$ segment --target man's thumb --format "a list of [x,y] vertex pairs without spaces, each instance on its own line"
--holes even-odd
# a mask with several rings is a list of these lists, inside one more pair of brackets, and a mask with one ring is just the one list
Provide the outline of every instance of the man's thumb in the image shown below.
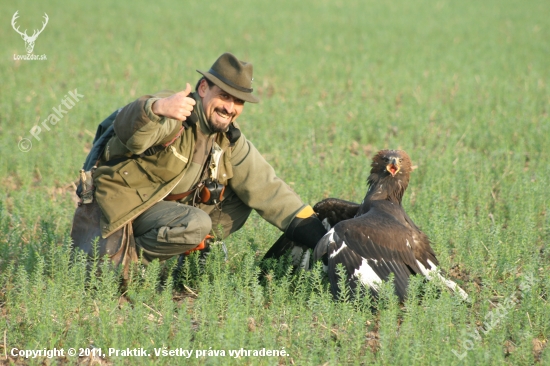
[[186,85],[186,89],[181,92],[179,93],[181,93],[185,96],[189,95],[191,91],[191,86],[188,82]]

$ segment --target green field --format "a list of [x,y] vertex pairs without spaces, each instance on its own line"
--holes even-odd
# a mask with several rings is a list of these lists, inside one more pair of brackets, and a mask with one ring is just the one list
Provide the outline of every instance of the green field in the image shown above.
[[[73,356],[27,359],[10,356],[13,348],[24,350],[86,348],[145,349],[151,356],[107,356],[95,364],[314,365],[515,365],[550,364],[550,186],[550,2],[546,0],[430,1],[314,0],[177,2],[173,1],[65,2],[3,1],[0,29],[2,44],[0,69],[0,364],[86,364],[90,359]],[[377,301],[370,299],[333,301],[320,268],[292,275],[286,260],[270,264],[266,278],[259,282],[260,259],[280,233],[254,213],[243,229],[228,239],[229,261],[214,256],[201,276],[193,265],[189,266],[183,291],[161,278],[174,261],[155,263],[134,276],[125,294],[119,290],[117,274],[109,268],[87,280],[83,258],[71,260],[69,231],[75,206],[73,183],[91,145],[97,124],[113,111],[143,95],[164,89],[181,90],[198,80],[196,69],[206,69],[226,50],[254,64],[254,87],[262,101],[257,105],[247,104],[239,122],[243,132],[306,203],[312,204],[329,196],[360,202],[364,196],[371,157],[381,148],[406,149],[416,167],[402,204],[409,214],[431,239],[441,265],[473,298],[469,305],[436,284],[413,279],[408,301],[400,305],[387,284]],[[18,10],[20,30],[39,28],[46,12],[50,21],[37,39],[33,53],[48,56],[44,61],[14,60],[15,55],[26,55],[25,44],[9,23]],[[75,90],[84,96],[48,131],[43,126],[38,140],[30,134],[31,127],[42,124],[69,92]],[[278,356],[234,354],[232,350],[265,350],[279,351]],[[195,350],[190,358],[154,354],[163,350]],[[29,152],[21,152],[17,143],[25,138],[33,142]]]

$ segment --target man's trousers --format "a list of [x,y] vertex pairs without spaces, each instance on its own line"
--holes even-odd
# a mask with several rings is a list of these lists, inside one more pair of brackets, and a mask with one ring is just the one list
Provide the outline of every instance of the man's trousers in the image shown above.
[[133,223],[134,235],[138,251],[142,253],[144,259],[150,262],[154,259],[165,260],[195,248],[208,234],[213,235],[218,239],[225,238],[242,227],[251,213],[252,209],[244,204],[230,188],[226,186],[223,201],[216,206],[201,204],[197,207],[173,201],[162,201],[157,203],[136,218]]

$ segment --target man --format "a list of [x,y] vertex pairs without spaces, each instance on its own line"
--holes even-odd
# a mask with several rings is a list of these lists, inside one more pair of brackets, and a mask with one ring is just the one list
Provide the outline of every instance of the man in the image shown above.
[[[236,121],[243,111],[245,102],[256,103],[260,100],[252,94],[253,65],[236,59],[230,52],[219,57],[208,71],[196,70],[204,76],[199,80],[193,94],[189,83],[185,90],[178,93],[162,92],[156,95],[145,95],[111,115],[113,119],[111,136],[100,127],[92,151],[100,155],[93,173],[94,197],[101,210],[100,228],[102,238],[108,238],[131,224],[137,250],[145,261],[162,260],[194,250],[207,248],[211,235],[223,239],[243,226],[253,208],[263,218],[284,232],[286,237],[312,249],[326,231],[310,206],[303,204],[299,197],[282,181],[253,145],[240,133]],[[73,240],[80,240],[73,223]],[[89,156],[88,161],[96,159]]]

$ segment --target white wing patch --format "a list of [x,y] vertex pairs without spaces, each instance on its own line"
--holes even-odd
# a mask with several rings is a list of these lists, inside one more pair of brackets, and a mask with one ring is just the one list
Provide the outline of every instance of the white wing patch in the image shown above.
[[431,280],[431,277],[428,270],[426,269],[422,263],[417,260],[417,264],[420,269],[422,274],[430,280]]
[[329,230],[325,236],[329,236],[328,240],[329,240],[330,243],[334,243],[334,228],[333,228]]
[[342,244],[337,250],[330,254],[329,258],[333,258],[340,253],[343,249],[347,248],[347,246],[343,240],[342,243]]
[[410,244],[407,238],[406,243],[407,247],[412,249]]
[[454,281],[447,279],[441,275],[439,270],[435,264],[428,259],[428,263],[432,268],[428,269],[417,260],[417,263],[423,275],[429,280],[433,280],[433,275],[445,284],[448,288],[457,293],[464,300],[468,300],[469,297],[467,293],[454,282]]
[[369,265],[367,259],[363,258],[361,265],[358,269],[356,269],[353,275],[355,277],[362,283],[369,286],[375,290],[378,290],[379,287],[378,284],[382,283],[382,280]]
[[430,260],[429,259],[427,260],[428,264],[433,268],[430,270],[437,270],[437,266]]

